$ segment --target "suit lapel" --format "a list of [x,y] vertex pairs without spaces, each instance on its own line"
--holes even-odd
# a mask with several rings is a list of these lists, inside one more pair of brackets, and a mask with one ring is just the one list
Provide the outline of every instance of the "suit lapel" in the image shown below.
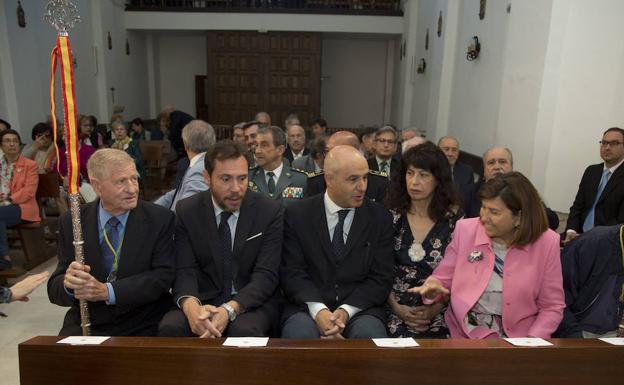
[[280,176],[276,184],[275,196],[273,197],[276,199],[280,199],[283,191],[285,188],[289,186],[291,177],[291,173],[290,168],[284,165]]
[[136,241],[144,239],[147,237],[146,231],[148,227],[141,224],[145,224],[146,218],[143,209],[143,204],[140,200],[136,208],[130,211],[124,232],[122,248],[119,256],[118,277],[123,277],[123,272],[126,271],[127,266],[131,265],[133,257],[139,255],[142,243]]
[[[620,184],[620,180],[624,174],[624,165],[620,165],[609,179],[600,197],[599,198],[599,202],[604,200],[608,193],[609,193],[614,189]],[[597,185],[600,183],[600,179],[603,175],[601,173]],[[598,191],[596,186],[596,190],[594,194]]]
[[264,171],[261,167],[258,167],[254,172],[253,180],[258,188],[258,192],[262,193],[263,195],[270,196],[270,194],[268,190],[268,185],[267,185],[265,176]]
[[91,266],[91,274],[99,280],[102,281],[106,280],[107,276],[106,271],[105,273],[101,252],[101,247],[99,239],[98,208],[100,203],[99,199],[94,202],[86,205],[82,213],[82,223],[83,237],[85,242],[84,245],[85,265],[86,264]]
[[214,214],[214,206],[212,200],[210,191],[206,191],[203,201],[203,206],[198,215],[198,224],[207,224],[206,229],[207,235],[203,238],[202,242],[206,248],[208,248],[215,263],[219,282],[223,282],[223,260],[219,246],[220,242],[215,215]]
[[314,197],[314,201],[312,201],[312,213],[313,219],[312,223],[317,223],[316,230],[321,246],[325,252],[325,256],[333,263],[335,263],[335,256],[331,244],[329,232],[327,224],[327,218],[325,214],[324,198],[324,194],[319,194]]
[[347,239],[346,249],[345,254],[345,258],[348,258],[350,253],[361,238],[365,236],[367,230],[371,220],[368,210],[368,206],[365,202],[364,206],[355,209],[353,222],[352,222]]
[[237,223],[234,242],[233,253],[235,260],[239,260],[239,256],[242,252],[247,239],[250,235],[251,226],[254,220],[256,211],[254,210],[255,202],[255,196],[253,192],[248,191],[245,195],[245,197],[241,206],[240,213]]

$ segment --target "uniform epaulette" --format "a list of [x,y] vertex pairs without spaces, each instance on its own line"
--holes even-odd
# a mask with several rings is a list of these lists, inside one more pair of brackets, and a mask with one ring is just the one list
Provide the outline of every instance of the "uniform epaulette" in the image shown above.
[[324,171],[319,171],[321,172],[309,172],[307,173],[308,179],[315,177],[320,176],[324,174]]
[[299,169],[291,167],[291,170],[305,175],[306,176],[308,176],[308,173],[306,171]]
[[369,173],[377,176],[388,177],[387,173],[379,171],[373,170],[369,170]]

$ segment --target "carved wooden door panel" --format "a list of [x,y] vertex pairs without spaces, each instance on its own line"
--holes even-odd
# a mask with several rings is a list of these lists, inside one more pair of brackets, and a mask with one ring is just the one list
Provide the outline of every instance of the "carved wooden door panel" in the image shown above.
[[274,124],[281,126],[288,113],[293,112],[298,113],[301,121],[306,124],[320,113],[320,79],[321,47],[320,34],[280,32],[266,33],[231,31],[208,32],[207,82],[208,108],[208,122],[216,124],[231,124],[251,120],[258,111],[268,111]]

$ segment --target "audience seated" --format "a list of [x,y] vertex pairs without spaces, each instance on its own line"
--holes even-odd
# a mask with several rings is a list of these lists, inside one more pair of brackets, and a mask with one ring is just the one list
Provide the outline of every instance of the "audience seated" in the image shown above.
[[624,226],[620,225],[595,227],[577,238],[564,248],[561,256],[566,307],[564,311],[563,320],[559,326],[556,336],[567,338],[583,338],[616,337],[619,323],[624,328],[623,312],[624,308],[624,259],[624,240],[623,235]]
[[235,124],[232,129],[232,140],[237,143],[245,144],[246,143],[245,138],[244,131],[243,127],[245,126],[246,122],[242,122]]
[[143,157],[138,142],[133,140],[128,134],[128,130],[126,124],[123,122],[118,120],[111,123],[111,127],[115,137],[110,146],[112,148],[124,151],[130,155],[134,159],[137,170],[142,181],[145,176],[145,172],[143,164]]
[[450,241],[456,221],[463,216],[458,193],[451,179],[451,171],[443,153],[433,144],[429,142],[412,148],[403,154],[398,171],[391,180],[386,202],[393,215],[394,237],[394,278],[393,289],[388,299],[388,324],[389,334],[394,337],[430,337],[445,338],[448,332],[442,313],[445,304],[441,302],[424,305],[420,297],[406,291],[410,288],[422,285],[444,257],[446,247]]
[[554,231],[548,229],[547,219],[539,195],[528,179],[518,172],[511,172],[494,177],[486,182],[480,192],[482,202],[481,217],[458,221],[443,260],[421,287],[411,288],[408,292],[422,295],[426,304],[451,300],[444,316],[452,338],[533,337],[549,338],[557,328],[563,316],[564,298],[558,236]]
[[32,130],[31,135],[33,142],[29,145],[25,146],[22,151],[22,155],[29,159],[34,160],[37,165],[39,174],[44,174],[50,172],[57,153],[52,145],[53,141],[52,132],[52,127],[47,123],[42,122],[35,125]]
[[460,147],[459,142],[455,137],[445,136],[438,141],[438,145],[445,155],[451,167],[451,174],[454,182],[462,196],[463,202],[468,202],[474,189],[474,171],[469,165],[459,162],[458,159],[460,152]]
[[209,147],[215,144],[215,133],[213,127],[209,124],[201,120],[193,120],[186,125],[182,132],[182,137],[187,155],[186,159],[189,159],[189,164],[179,184],[174,188],[156,200],[155,203],[159,205],[167,208],[175,212],[177,203],[181,200],[208,189],[203,173],[204,171],[204,160],[205,154]]
[[624,168],[619,166],[624,162],[624,130],[616,126],[605,131],[600,142],[600,156],[604,162],[587,167],[583,175],[574,201],[570,209],[566,227],[564,243],[568,242],[580,234],[596,226],[607,226],[624,223]]
[[160,324],[159,336],[192,336],[209,337],[234,336],[267,336],[275,326],[279,313],[277,292],[279,267],[283,237],[283,209],[279,203],[247,189],[248,164],[244,147],[231,141],[220,141],[205,154],[206,177],[211,188],[179,202],[176,210],[177,220],[175,238],[177,270],[173,293],[177,308],[168,312]]
[[247,155],[249,163],[249,167],[252,168],[257,166],[255,155],[257,144],[257,136],[259,127],[259,123],[256,121],[246,122],[243,128],[245,141],[248,151]]
[[143,120],[137,117],[137,118],[133,119],[131,123],[131,128],[132,132],[131,136],[134,141],[145,140],[151,140],[151,132],[145,130]]
[[328,129],[327,122],[322,118],[318,117],[311,122],[311,125],[312,137],[309,139],[312,140],[316,139],[320,137],[324,137],[328,135],[327,130]]
[[306,142],[305,131],[300,125],[294,124],[288,127],[286,131],[287,139],[287,146],[283,156],[290,162],[292,166],[294,161],[304,156],[309,154],[309,149],[305,146]]
[[[288,114],[285,120],[284,125],[285,130],[288,130],[289,127],[293,125],[301,125],[301,123],[299,119],[298,114],[294,112]],[[270,125],[270,116],[268,122],[259,122],[262,126],[262,124],[266,125]]]
[[306,172],[309,176],[323,172],[323,167],[326,148],[326,141],[325,137],[321,137],[311,142],[309,153],[297,159],[292,162],[292,167]]
[[108,145],[108,140],[109,142],[111,136],[110,133],[102,133],[97,130],[97,121],[94,116],[82,115],[78,115],[78,123],[80,132],[79,135],[79,141],[80,141],[96,149]]
[[376,131],[375,136],[374,149],[375,147],[375,156],[368,159],[368,165],[371,170],[378,171],[384,174],[390,179],[398,169],[398,159],[394,157],[397,150],[397,133],[395,129],[390,126],[385,126]]
[[[388,186],[389,180],[386,175],[377,171],[369,170],[366,189],[366,198],[375,202],[382,202]],[[327,144],[326,153],[338,145],[344,145],[351,146],[360,152],[360,145],[357,136],[351,132],[347,131],[338,131],[329,137]],[[309,176],[307,184],[308,196],[325,193],[326,189],[326,179],[324,173],[322,172]]]
[[270,115],[266,112],[260,111],[262,112],[259,112],[255,115],[254,120],[261,124],[270,125],[271,125],[271,119]]
[[164,140],[168,138],[169,116],[165,113],[161,113],[156,117],[157,125],[150,130],[150,134],[151,140]]
[[59,263],[48,283],[48,296],[53,304],[70,307],[59,335],[81,335],[79,299],[89,302],[91,335],[121,336],[126,335],[155,335],[159,321],[172,304],[169,292],[175,273],[173,241],[174,216],[171,211],[153,204],[139,200],[139,177],[134,161],[126,152],[115,149],[100,149],[88,160],[88,172],[93,188],[100,199],[81,207],[85,263],[81,264],[75,261],[71,217],[69,212],[62,216],[59,223]]
[[[95,148],[87,144],[83,140],[78,140],[78,157],[81,181],[88,182],[89,180],[87,169],[87,162],[96,150]],[[53,170],[58,170],[60,174],[63,178],[67,177],[68,170],[67,165],[67,153],[65,145],[65,131],[61,129],[61,138],[59,142],[59,158],[55,160],[52,166]],[[59,164],[57,168],[56,162]]]
[[375,134],[379,128],[375,127],[366,127],[362,132],[359,138],[362,145],[362,152],[366,159],[368,159],[375,156],[375,147],[374,149],[375,141]]
[[37,163],[21,155],[21,139],[18,132],[12,129],[0,130],[0,141],[3,154],[0,158],[0,270],[12,268],[12,263],[9,253],[9,248],[6,231],[8,227],[27,222],[37,222],[41,220],[36,199],[36,193],[38,185]]
[[284,160],[283,157],[286,145],[286,137],[283,130],[275,125],[270,127],[260,128],[257,134],[257,146],[255,152],[257,166],[249,169],[249,186],[251,190],[259,193],[284,204],[289,204],[305,197],[307,189],[307,175],[301,171],[290,167]]
[[367,200],[365,194],[368,175],[368,166],[361,153],[351,146],[337,146],[330,151],[325,160],[327,191],[323,194],[287,206],[284,223],[284,252],[280,275],[282,288],[288,302],[283,314],[282,338],[374,338],[386,336],[386,319],[383,306],[387,300],[392,281],[392,234],[389,230],[393,221],[387,210],[378,204]]
[[[480,215],[481,203],[479,192],[484,183],[498,175],[513,171],[513,156],[510,149],[502,147],[492,147],[485,152],[483,156],[484,174],[484,181],[480,181],[475,184],[465,204],[466,208],[466,216],[469,218],[477,217]],[[548,227],[553,230],[557,230],[559,223],[559,219],[557,214],[542,202],[548,221]]]
[[401,152],[402,154],[406,152],[410,149],[416,146],[424,143],[427,142],[425,138],[418,136],[416,136],[401,143]]

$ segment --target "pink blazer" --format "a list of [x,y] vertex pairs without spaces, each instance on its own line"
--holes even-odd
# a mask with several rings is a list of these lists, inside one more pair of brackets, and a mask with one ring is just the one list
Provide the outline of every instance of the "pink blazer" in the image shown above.
[[[502,322],[505,333],[510,337],[534,337],[549,338],[557,328],[562,318],[565,305],[560,258],[559,237],[553,230],[547,230],[534,243],[521,247],[514,247],[509,250],[505,258],[502,298]],[[475,305],[486,288],[493,272],[494,262],[494,255],[489,238],[478,217],[458,221],[451,242],[446,249],[444,258],[427,281],[437,278],[450,292],[450,305],[446,312],[445,317],[452,338],[471,338],[478,339],[499,336],[480,327],[469,332],[466,326],[465,318],[469,310]],[[481,252],[484,258],[479,261],[469,262],[468,257],[473,251]]]
[[32,222],[37,222],[41,220],[38,205],[36,199],[36,193],[38,186],[39,178],[38,171],[38,167],[35,161],[25,158],[21,154],[14,166],[14,170],[11,182],[11,202],[20,206],[21,212],[21,219]]

